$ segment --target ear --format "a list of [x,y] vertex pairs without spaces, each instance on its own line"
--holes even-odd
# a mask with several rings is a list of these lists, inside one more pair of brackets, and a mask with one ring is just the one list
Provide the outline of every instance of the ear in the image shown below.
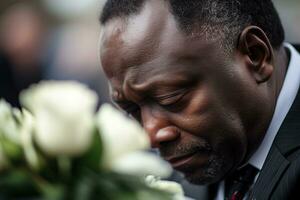
[[258,84],[268,81],[272,75],[274,70],[273,61],[274,56],[273,53],[273,49],[268,38],[262,29],[258,27],[254,26],[249,26],[243,30],[239,38],[238,45],[238,50],[244,55],[246,60],[246,64],[249,68],[255,80]]

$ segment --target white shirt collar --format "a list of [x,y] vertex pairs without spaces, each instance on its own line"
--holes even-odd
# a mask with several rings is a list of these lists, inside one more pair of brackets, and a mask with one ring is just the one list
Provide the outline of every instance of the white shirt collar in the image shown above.
[[285,47],[289,50],[290,54],[290,61],[284,83],[279,96],[277,102],[274,114],[272,120],[265,136],[261,144],[257,150],[252,156],[249,161],[249,165],[250,164],[261,170],[277,133],[283,122],[294,101],[299,89],[300,81],[300,55],[291,44],[285,43]]

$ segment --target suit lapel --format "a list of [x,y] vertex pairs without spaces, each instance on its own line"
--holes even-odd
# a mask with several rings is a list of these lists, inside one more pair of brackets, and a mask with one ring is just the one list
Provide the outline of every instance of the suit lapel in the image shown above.
[[255,184],[251,194],[250,195],[250,199],[268,199],[274,187],[280,178],[282,174],[288,166],[289,165],[289,161],[285,159],[285,158],[278,149],[275,145],[273,145],[261,172]]

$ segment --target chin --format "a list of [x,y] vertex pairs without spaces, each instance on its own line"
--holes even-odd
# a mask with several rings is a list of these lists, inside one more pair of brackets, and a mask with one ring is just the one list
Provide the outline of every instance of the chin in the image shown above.
[[212,157],[207,165],[204,167],[187,172],[183,172],[187,181],[193,184],[200,185],[207,185],[215,183],[220,181],[228,171],[224,159],[221,159],[217,157]]

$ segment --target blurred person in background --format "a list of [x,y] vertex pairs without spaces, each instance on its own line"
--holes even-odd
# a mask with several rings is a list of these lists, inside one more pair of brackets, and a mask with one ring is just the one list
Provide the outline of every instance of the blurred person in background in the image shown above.
[[19,92],[27,87],[31,84],[40,81],[42,78],[42,61],[41,53],[43,48],[44,34],[45,30],[44,23],[40,14],[34,7],[26,4],[15,4],[6,10],[0,22],[0,90],[0,96],[8,101],[15,106],[19,106],[18,97]]
[[99,7],[106,1],[102,0],[75,0],[71,1],[49,0],[35,1],[37,0],[19,1],[21,0],[11,1],[4,0],[1,4],[0,27],[0,97],[4,98],[14,105],[18,107],[18,95],[22,89],[43,79],[50,80],[76,80],[84,83],[97,92],[100,98],[100,104],[109,101],[106,81],[102,71],[100,69],[97,55],[99,30],[98,23]]

